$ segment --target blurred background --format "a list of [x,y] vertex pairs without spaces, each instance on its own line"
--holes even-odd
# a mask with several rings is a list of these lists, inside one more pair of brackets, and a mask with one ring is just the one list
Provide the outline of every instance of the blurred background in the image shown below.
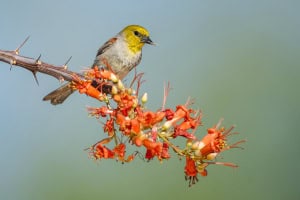
[[[148,108],[155,110],[161,106],[164,82],[170,81],[172,89],[167,102],[168,108],[185,103],[188,97],[195,99],[194,108],[200,108],[204,114],[204,126],[199,128],[197,135],[203,135],[206,129],[216,123],[222,117],[226,118],[223,124],[228,127],[235,123],[239,135],[231,138],[232,142],[242,139],[248,139],[244,150],[235,149],[224,153],[220,161],[236,162],[240,167],[236,169],[219,166],[209,166],[207,178],[199,177],[199,182],[190,189],[184,179],[184,162],[177,159],[174,154],[171,160],[161,163],[156,160],[148,163],[138,159],[131,163],[123,165],[112,160],[96,162],[90,159],[84,149],[103,138],[102,125],[96,119],[88,117],[86,106],[95,106],[99,103],[83,95],[75,94],[62,105],[54,106],[42,101],[44,95],[59,86],[59,82],[51,77],[38,73],[39,87],[35,82],[31,73],[18,67],[13,67],[11,71],[9,65],[0,62],[0,83],[1,87],[0,112],[0,200],[97,199],[195,199],[298,199],[300,195],[298,183],[300,178],[299,141],[300,137],[298,122],[300,118],[299,100],[300,15],[300,2],[291,0],[283,1],[276,0],[230,1],[105,1],[40,1],[36,0],[20,1],[1,0],[0,16],[1,20],[0,35],[0,50],[14,50],[30,34],[30,39],[21,50],[21,55],[37,58],[41,53],[43,61],[59,65],[63,65],[71,55],[70,70],[79,71],[91,65],[97,50],[107,39],[113,36],[128,24],[141,24],[150,31],[152,40],[156,42],[158,46],[145,46],[143,53],[143,59],[138,68],[138,72],[144,72],[146,81],[142,87],[142,92],[147,91],[149,96]],[[127,82],[131,81],[130,75]]]

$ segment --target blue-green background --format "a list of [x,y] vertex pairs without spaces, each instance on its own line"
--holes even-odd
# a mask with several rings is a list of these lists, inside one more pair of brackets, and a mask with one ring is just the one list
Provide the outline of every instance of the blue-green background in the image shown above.
[[298,199],[300,195],[299,185],[300,153],[299,111],[300,49],[300,3],[296,0],[263,0],[241,1],[228,0],[162,1],[40,1],[36,0],[20,1],[1,0],[0,13],[0,49],[13,50],[30,34],[30,40],[22,49],[21,54],[31,57],[37,57],[41,54],[44,61],[59,65],[64,63],[69,57],[74,56],[69,64],[70,69],[78,71],[91,64],[99,46],[128,24],[139,24],[148,28],[152,38],[158,45],[145,47],[143,61],[138,68],[139,72],[144,72],[146,81],[141,89],[149,94],[149,108],[156,109],[161,106],[164,82],[170,81],[173,89],[169,96],[167,106],[173,107],[186,101],[189,96],[195,99],[195,108],[200,108],[204,114],[204,127],[200,128],[197,134],[202,135],[206,128],[216,123],[220,117],[225,117],[224,126],[237,125],[236,131],[241,133],[235,140],[246,138],[245,150],[234,150],[224,153],[222,161],[232,161],[241,166],[237,169],[210,165],[208,177],[199,177],[199,183],[192,188],[188,188],[183,175],[184,162],[175,158],[161,164],[157,161],[146,163],[138,159],[134,162],[124,165],[111,161],[92,162],[83,149],[102,138],[101,122],[87,116],[86,105],[99,105],[94,100],[78,94],[71,97],[65,104],[55,107],[41,100],[43,96],[59,85],[58,81],[45,75],[37,74],[41,85],[37,86],[30,72],[14,66],[10,72],[9,65],[0,62],[0,200],[93,199],[283,199]]

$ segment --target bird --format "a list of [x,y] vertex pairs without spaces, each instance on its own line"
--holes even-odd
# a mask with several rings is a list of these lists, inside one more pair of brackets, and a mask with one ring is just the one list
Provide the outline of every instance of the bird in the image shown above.
[[[150,39],[149,32],[147,29],[139,25],[129,25],[124,28],[115,36],[111,38],[107,41],[98,49],[92,68],[96,67],[101,67],[105,69],[110,70],[121,80],[133,69],[141,62],[142,56],[142,50],[145,44],[155,45],[155,43]],[[43,99],[45,101],[50,101],[52,105],[62,104],[74,91],[71,86],[71,83],[66,83],[55,90],[46,95]]]

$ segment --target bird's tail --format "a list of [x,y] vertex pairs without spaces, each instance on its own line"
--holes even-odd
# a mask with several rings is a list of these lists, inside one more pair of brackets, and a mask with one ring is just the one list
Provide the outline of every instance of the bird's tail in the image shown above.
[[70,83],[66,83],[68,84],[65,84],[55,90],[51,92],[42,99],[45,101],[51,100],[50,101],[53,106],[54,105],[60,104],[64,102],[74,91],[70,86]]

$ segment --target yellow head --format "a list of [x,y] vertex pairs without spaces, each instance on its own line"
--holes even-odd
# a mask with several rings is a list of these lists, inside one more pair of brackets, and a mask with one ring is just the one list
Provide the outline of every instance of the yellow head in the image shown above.
[[141,51],[141,50],[145,43],[149,44],[154,45],[154,44],[150,38],[149,36],[149,32],[144,27],[137,25],[130,25],[126,27],[120,32],[120,35],[122,35],[128,45],[129,49],[134,53]]

